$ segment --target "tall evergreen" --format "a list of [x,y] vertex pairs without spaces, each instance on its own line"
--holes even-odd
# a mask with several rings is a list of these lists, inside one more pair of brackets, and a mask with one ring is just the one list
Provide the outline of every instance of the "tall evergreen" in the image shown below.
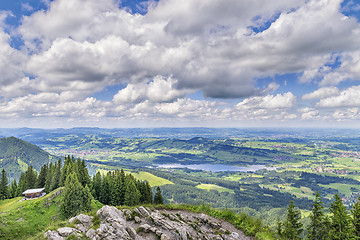
[[111,198],[111,181],[110,179],[111,177],[109,173],[107,175],[103,177],[101,190],[100,201],[101,203],[106,204],[110,204]]
[[283,235],[286,239],[293,240],[301,239],[300,236],[303,230],[302,227],[302,223],[300,223],[301,215],[299,210],[295,208],[294,202],[295,201],[291,200],[287,208],[287,215],[286,219],[284,223],[284,228]]
[[330,233],[331,239],[338,240],[343,240],[352,239],[353,234],[351,224],[351,220],[346,208],[343,204],[342,200],[338,194],[335,194],[335,198],[334,202],[331,203],[330,212],[332,214],[331,219],[331,226]]
[[163,204],[164,202],[160,187],[158,186],[156,189],[155,195],[154,198],[154,204]]
[[140,196],[140,202],[143,203],[152,203],[152,192],[151,187],[148,181],[142,181],[144,182],[139,182],[141,198]]
[[15,179],[11,184],[9,191],[9,197],[12,198],[19,196],[17,194],[17,183]]
[[22,172],[20,176],[19,182],[18,182],[16,194],[17,196],[21,196],[23,192],[27,189],[26,181],[26,177],[24,172]]
[[80,183],[85,187],[85,186],[90,184],[90,177],[84,160],[81,160],[79,157],[77,160],[74,168]]
[[90,207],[91,200],[91,196],[90,191],[86,185],[85,189],[78,180],[75,172],[71,172],[66,179],[62,198],[60,208],[63,214],[67,217],[74,216],[82,211],[88,211]]
[[75,161],[74,157],[67,156],[64,160],[64,165],[62,169],[59,181],[59,186],[64,186],[67,176],[71,173],[76,171],[74,169]]
[[39,174],[37,179],[36,186],[38,188],[43,188],[45,186],[47,173],[48,169],[48,165],[46,164],[42,166]]
[[354,230],[354,234],[356,239],[360,239],[360,195],[358,199],[358,200],[353,206],[352,211],[351,209],[352,217],[352,222]]
[[325,220],[325,216],[323,210],[323,203],[321,200],[319,192],[316,192],[315,200],[313,206],[312,211],[309,217],[310,219],[310,223],[308,227],[307,228],[307,239],[312,240],[324,240],[329,239],[328,230],[328,226],[324,224]]
[[102,184],[102,178],[100,172],[97,172],[95,176],[93,176],[92,191],[92,195],[93,195],[95,199],[100,201]]
[[124,204],[129,206],[136,205],[140,203],[140,193],[136,186],[135,182],[131,176],[132,175],[128,175],[126,178],[125,183],[125,189]]
[[2,169],[0,185],[0,200],[2,200],[8,198],[9,193],[8,192],[8,180],[6,174],[5,169]]
[[34,170],[32,166],[29,166],[25,173],[25,188],[28,189],[36,188],[37,178],[37,174],[35,170]]

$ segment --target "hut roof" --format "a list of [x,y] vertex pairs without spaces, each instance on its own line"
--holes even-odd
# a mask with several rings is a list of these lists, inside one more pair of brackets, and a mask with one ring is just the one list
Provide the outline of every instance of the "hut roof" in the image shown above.
[[29,189],[22,193],[23,194],[29,194],[42,192],[45,188],[39,188],[37,189]]

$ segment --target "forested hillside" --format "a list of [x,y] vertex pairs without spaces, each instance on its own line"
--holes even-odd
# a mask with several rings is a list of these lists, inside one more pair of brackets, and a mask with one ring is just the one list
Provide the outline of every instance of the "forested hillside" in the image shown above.
[[58,160],[48,153],[37,146],[27,142],[14,137],[8,137],[6,138],[0,138],[0,169],[4,168],[7,173],[9,178],[14,179],[19,179],[22,172],[26,170],[28,166],[31,166],[39,172],[42,166],[50,162],[54,162]]

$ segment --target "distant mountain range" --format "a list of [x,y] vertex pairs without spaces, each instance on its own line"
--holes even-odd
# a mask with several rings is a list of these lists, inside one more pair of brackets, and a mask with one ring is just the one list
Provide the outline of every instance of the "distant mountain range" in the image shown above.
[[22,171],[24,171],[31,165],[35,169],[39,171],[42,166],[52,161],[57,161],[57,158],[51,155],[37,146],[17,138],[13,137],[8,137],[6,138],[0,138],[0,169],[4,168],[8,176],[13,179],[18,179],[20,176]]

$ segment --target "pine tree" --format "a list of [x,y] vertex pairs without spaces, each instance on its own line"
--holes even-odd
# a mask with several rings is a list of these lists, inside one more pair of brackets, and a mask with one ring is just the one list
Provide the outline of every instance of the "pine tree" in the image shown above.
[[149,181],[142,181],[144,182],[140,182],[140,192],[141,196],[140,201],[142,203],[152,203],[152,191],[149,183],[147,182]]
[[71,172],[75,172],[76,173],[74,169],[75,161],[73,157],[67,156],[64,161],[64,167],[62,169],[59,181],[59,186],[64,186],[67,177]]
[[154,204],[162,204],[164,203],[163,198],[160,187],[158,186],[156,189],[155,195],[154,198]]
[[93,177],[92,190],[92,195],[93,195],[95,199],[100,201],[101,194],[102,182],[102,178],[100,172],[97,172],[95,176]]
[[89,188],[87,184],[83,189],[83,191],[82,198],[83,196],[82,209],[84,211],[90,211],[91,209],[91,203],[93,199],[93,196],[92,196]]
[[283,234],[283,230],[282,226],[283,228],[283,224],[280,219],[281,218],[277,218],[276,227],[276,233],[279,234],[277,235],[281,237]]
[[80,158],[78,158],[75,165],[74,169],[76,170],[77,176],[79,180],[79,182],[83,185],[81,186],[89,185],[90,183],[90,177],[84,160],[80,160]]
[[307,239],[312,240],[325,240],[329,238],[328,233],[327,225],[324,224],[325,218],[325,216],[323,210],[323,202],[321,201],[319,192],[316,192],[316,196],[312,211],[309,217],[310,219],[310,223],[308,227],[307,228]]
[[27,189],[26,182],[26,177],[24,172],[22,172],[17,186],[16,196],[21,196],[23,192]]
[[78,180],[75,172],[71,172],[67,177],[65,182],[65,186],[61,203],[60,208],[63,214],[67,217],[74,216],[82,211],[86,211],[90,210],[91,206],[91,201],[92,197],[89,189],[86,185],[85,189]]
[[121,205],[123,201],[122,202],[121,196],[122,198],[123,184],[124,184],[122,181],[121,176],[119,171],[115,171],[112,176],[113,180],[112,191],[111,204],[115,206]]
[[11,185],[10,188],[9,193],[9,197],[12,198],[19,196],[17,194],[17,184],[16,180],[14,180]]
[[46,164],[42,166],[39,174],[37,179],[36,186],[36,187],[41,188],[43,188],[45,186],[47,173],[48,169],[48,165]]
[[352,222],[354,230],[354,234],[356,238],[356,239],[360,239],[360,195],[358,199],[358,200],[353,206],[352,211],[351,209],[352,217]]
[[25,173],[25,188],[28,189],[36,188],[37,177],[37,173],[36,172],[31,165],[30,165]]
[[111,198],[111,192],[110,177],[109,172],[107,175],[103,177],[101,190],[100,201],[101,203],[106,204],[110,204]]
[[338,194],[335,194],[335,198],[334,202],[331,203],[330,212],[332,214],[331,219],[331,226],[330,233],[331,239],[338,240],[344,240],[351,239],[353,235],[351,225],[351,220],[346,208],[343,204],[342,200]]
[[302,227],[302,223],[300,223],[301,215],[299,210],[295,209],[294,201],[292,200],[291,200],[288,206],[287,211],[287,215],[286,220],[284,223],[284,228],[283,235],[286,239],[293,240],[301,239],[300,236],[303,230]]
[[9,193],[8,192],[8,180],[6,174],[5,169],[2,169],[0,185],[0,200],[2,200],[8,198]]
[[140,203],[140,193],[136,186],[135,182],[131,176],[132,175],[128,175],[126,178],[125,185],[126,183],[125,192],[124,201],[124,205],[131,206],[136,205]]

